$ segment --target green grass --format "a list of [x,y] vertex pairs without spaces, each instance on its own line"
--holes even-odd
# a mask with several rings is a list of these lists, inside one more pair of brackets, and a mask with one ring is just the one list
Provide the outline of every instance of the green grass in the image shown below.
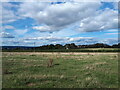
[[[117,88],[118,86],[118,58],[117,53],[112,55],[113,54],[84,54],[86,55],[81,54],[77,55],[67,54],[68,55],[62,54],[50,54],[52,55],[46,54],[26,53],[26,54],[17,52],[19,53],[11,52],[13,53],[8,52],[4,52],[2,57],[3,65],[3,88]],[[54,62],[54,66],[50,67],[47,67],[47,63],[50,58],[53,58]]]

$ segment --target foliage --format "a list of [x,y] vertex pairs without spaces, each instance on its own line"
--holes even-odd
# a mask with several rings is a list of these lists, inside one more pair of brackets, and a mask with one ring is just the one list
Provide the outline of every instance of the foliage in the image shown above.
[[[63,45],[58,44],[54,45],[53,44],[40,46],[41,47],[22,47],[18,46],[14,47],[15,46],[11,47],[13,46],[7,47],[7,46],[2,48],[2,51],[5,52],[20,52],[18,51],[23,52],[28,52],[26,51],[30,52],[34,51],[41,52],[120,52],[120,49],[118,49],[120,46],[120,44],[116,45],[114,45],[110,46],[106,44],[98,43],[90,45],[76,45],[73,43],[69,44],[67,44],[63,46]],[[99,49],[96,49],[97,47]],[[113,49],[110,48],[115,48]],[[95,49],[93,49],[94,47]],[[110,49],[107,49],[108,48]]]

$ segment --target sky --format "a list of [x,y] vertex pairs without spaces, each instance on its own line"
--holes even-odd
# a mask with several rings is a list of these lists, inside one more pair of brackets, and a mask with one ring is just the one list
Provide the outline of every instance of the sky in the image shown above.
[[2,20],[0,22],[2,25],[0,34],[0,38],[2,41],[2,45],[5,46],[38,46],[50,44],[60,44],[64,45],[67,44],[74,43],[77,45],[88,44],[103,43],[111,45],[119,43],[118,42],[118,7],[117,2],[74,2],[68,1],[70,2],[1,2],[2,8],[0,12],[2,12],[0,15],[2,16]]

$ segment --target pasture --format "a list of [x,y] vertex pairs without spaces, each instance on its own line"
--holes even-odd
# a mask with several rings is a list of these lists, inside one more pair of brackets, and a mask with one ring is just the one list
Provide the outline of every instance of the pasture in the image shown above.
[[3,49],[2,52],[69,52],[67,53],[72,52],[107,52],[105,53],[110,52],[120,52],[120,48],[87,48],[73,49],[43,49],[43,50],[38,48],[35,48],[31,49]]
[[[68,53],[62,53],[58,52],[54,53],[50,52],[49,53],[45,52],[3,52],[2,56],[3,70],[3,88],[117,88],[118,86],[118,57],[117,53],[72,53],[74,52]],[[49,59],[53,59],[53,66],[51,67],[47,67],[47,64]]]

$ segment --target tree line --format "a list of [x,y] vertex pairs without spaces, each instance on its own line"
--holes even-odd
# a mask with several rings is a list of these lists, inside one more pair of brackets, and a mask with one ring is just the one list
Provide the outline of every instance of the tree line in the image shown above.
[[37,49],[74,49],[87,48],[119,48],[120,46],[120,42],[119,44],[115,44],[111,46],[106,44],[100,43],[93,44],[89,45],[76,45],[73,43],[69,44],[62,45],[60,44],[52,45],[54,44],[39,46],[41,47],[34,47]]
[[[11,46],[11,47],[8,47],[7,46],[2,48],[2,49],[41,49],[41,50],[47,50],[47,49],[80,49],[80,48],[119,48],[120,47],[120,43],[117,44],[114,44],[114,45],[103,44],[103,43],[90,44],[90,45],[76,45],[74,43],[71,43],[71,44],[65,44],[66,45],[56,44],[56,45],[50,44],[50,45],[43,45],[43,46],[39,46],[39,47],[25,47],[23,46],[22,48],[21,46],[16,46],[16,47],[13,46],[13,47]],[[14,47],[14,48],[13,48]]]

